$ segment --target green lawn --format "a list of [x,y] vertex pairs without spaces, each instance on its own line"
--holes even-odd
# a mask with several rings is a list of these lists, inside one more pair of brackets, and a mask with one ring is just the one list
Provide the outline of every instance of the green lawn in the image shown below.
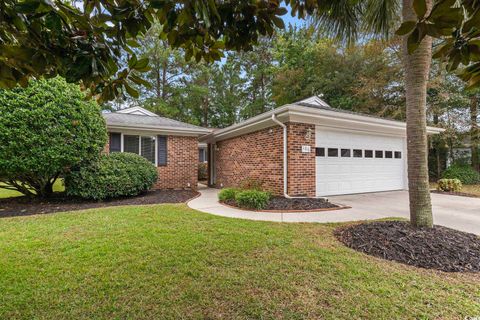
[[[20,196],[23,194],[21,193],[13,190],[9,190],[2,188],[0,188],[0,199],[3,198],[15,197]],[[62,179],[58,179],[53,186],[54,192],[60,192],[64,191],[64,187],[63,184]]]
[[480,276],[469,274],[449,274],[414,268],[360,254],[343,246],[333,238],[332,231],[339,225],[311,224],[286,224],[229,219],[196,212],[182,204],[108,208],[66,213],[0,219],[0,319],[135,319],[207,318],[212,319],[319,319],[356,319],[360,318],[381,319],[462,319],[466,316],[480,316]]

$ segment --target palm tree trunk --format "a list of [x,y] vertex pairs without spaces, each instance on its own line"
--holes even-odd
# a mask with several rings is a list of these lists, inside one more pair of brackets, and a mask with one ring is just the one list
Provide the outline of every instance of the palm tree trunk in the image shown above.
[[[415,227],[432,227],[433,223],[431,201],[429,188],[428,165],[428,145],[426,129],[426,107],[427,85],[431,59],[432,38],[426,36],[414,53],[408,55],[407,46],[407,35],[403,40],[403,55],[405,71],[406,102],[407,114],[407,136],[408,178],[410,205],[410,218],[411,224]],[[413,0],[403,0],[403,9],[402,11],[403,21],[416,21],[417,17],[413,9],[412,4]],[[426,0],[428,11],[432,8],[432,0]]]

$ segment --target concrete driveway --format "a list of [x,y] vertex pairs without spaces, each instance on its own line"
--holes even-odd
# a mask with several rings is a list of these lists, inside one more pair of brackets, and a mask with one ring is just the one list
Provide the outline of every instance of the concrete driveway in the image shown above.
[[[432,200],[434,224],[442,225],[459,230],[474,233],[480,235],[480,198],[472,198],[431,193]],[[365,194],[338,196],[329,197],[331,202],[344,204],[352,207],[351,209],[343,210],[353,214],[368,215],[377,214],[386,217],[400,217],[409,218],[408,191],[396,191],[394,192],[388,192]]]
[[[261,212],[248,211],[225,206],[219,203],[217,196],[219,189],[200,188],[201,196],[190,201],[187,206],[200,211],[221,216],[254,220],[285,222],[341,222],[367,220],[395,217],[409,218],[408,195],[407,191],[401,191],[374,193],[329,197],[331,202],[347,205],[353,208],[338,210],[317,212],[295,213]],[[480,235],[480,198],[473,198],[436,194],[432,194],[432,200],[434,216],[434,223],[456,229]]]

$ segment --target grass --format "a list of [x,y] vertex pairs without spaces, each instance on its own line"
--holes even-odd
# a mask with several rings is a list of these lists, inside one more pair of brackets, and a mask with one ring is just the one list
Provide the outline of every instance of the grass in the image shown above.
[[199,213],[182,204],[107,208],[56,214],[0,219],[0,319],[174,319],[178,318],[243,319],[318,319],[358,318],[383,319],[453,319],[480,315],[480,276],[469,274],[449,274],[418,269],[364,255],[342,246],[331,233],[339,224],[287,224],[230,219]]
[[[460,191],[460,192],[469,194],[473,195],[478,196],[480,197],[480,184],[477,184],[473,185],[463,185],[461,190]],[[431,183],[431,188],[433,189],[437,189],[437,183]]]
[[[0,198],[5,198],[21,196],[23,195],[22,193],[12,190],[8,190],[0,187]],[[53,186],[54,193],[55,192],[60,192],[64,191],[64,187],[62,181],[62,179],[58,179]]]

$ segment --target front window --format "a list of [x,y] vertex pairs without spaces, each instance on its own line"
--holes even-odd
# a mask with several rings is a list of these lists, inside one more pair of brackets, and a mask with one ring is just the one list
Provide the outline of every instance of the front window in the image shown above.
[[136,154],[140,155],[145,158],[152,163],[156,165],[156,136],[126,135],[123,135],[123,150],[117,150],[120,151],[127,152]]

